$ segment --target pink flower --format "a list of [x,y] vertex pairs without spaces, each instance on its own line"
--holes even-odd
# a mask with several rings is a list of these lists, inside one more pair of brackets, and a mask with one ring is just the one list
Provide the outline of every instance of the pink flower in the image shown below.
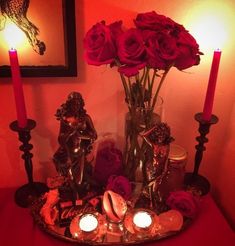
[[107,26],[103,20],[102,22],[98,23],[91,28],[86,34],[86,35],[84,39],[85,55],[85,59],[87,62],[89,64],[98,66],[104,64],[111,64],[114,60],[117,55],[116,39],[118,35],[122,32],[121,27],[122,23],[121,21],[112,23],[111,25]]
[[126,177],[122,176],[116,176],[114,175],[109,177],[108,182],[106,188],[106,190],[110,190],[120,195],[126,200],[128,200],[130,198],[132,191],[131,185],[129,181]]
[[118,50],[118,56],[120,60],[121,64],[125,64],[125,69],[121,68],[120,67],[119,71],[124,73],[127,77],[129,75],[128,71],[128,67],[131,71],[130,74],[135,75],[137,74],[139,69],[143,68],[146,64],[146,51],[141,31],[137,29],[131,28],[125,32],[120,35],[117,42]]
[[182,215],[186,217],[193,218],[195,217],[198,211],[199,207],[199,201],[198,197],[194,196],[192,193],[184,191],[174,191],[176,192],[171,192],[169,196],[166,201],[166,204],[172,209],[178,210]]

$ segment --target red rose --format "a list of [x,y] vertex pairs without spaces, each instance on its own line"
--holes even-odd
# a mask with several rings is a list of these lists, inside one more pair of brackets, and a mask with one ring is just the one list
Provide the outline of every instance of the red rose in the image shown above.
[[120,35],[117,42],[118,48],[118,56],[122,64],[125,64],[125,68],[120,68],[119,71],[124,73],[124,74],[128,76],[128,69],[132,69],[132,75],[133,73],[133,69],[137,72],[133,75],[137,74],[139,69],[143,68],[146,64],[146,51],[141,31],[133,28],[131,28],[125,32]]
[[139,73],[139,69],[140,70],[144,67],[141,63],[140,65],[130,66],[131,65],[127,66],[122,66],[118,68],[118,73],[119,71],[122,75],[123,74],[128,77],[134,76],[138,74]]
[[108,26],[112,34],[112,35],[115,40],[117,39],[119,35],[123,33],[123,31],[121,27],[122,25],[122,21],[117,21],[113,23],[112,23]]
[[157,31],[161,31],[164,29],[170,29],[174,28],[177,23],[174,22],[174,21],[167,17],[166,16],[157,14],[155,11],[153,11],[151,12],[141,13],[137,15],[136,20],[135,18],[134,22],[137,28],[141,29],[145,29]]
[[94,178],[100,185],[104,186],[107,184],[108,178],[112,175],[121,175],[123,172],[123,165],[122,154],[121,150],[118,149],[114,147],[103,147],[97,152],[94,170]]
[[159,32],[149,31],[147,30],[143,32],[143,36],[144,36],[147,53],[147,55],[148,65],[153,68],[161,69],[166,70],[173,62],[177,56],[178,54],[178,50],[176,44],[176,39],[167,33],[165,32]]
[[191,193],[190,192],[182,191],[174,191],[176,192],[171,192],[169,196],[166,201],[166,204],[172,209],[178,210],[182,215],[186,217],[193,218],[195,217],[198,211],[199,207],[199,199]]
[[177,47],[178,45],[178,53],[179,53],[174,66],[180,70],[186,69],[194,65],[198,65],[200,62],[200,56],[198,56],[203,54],[199,51],[199,46],[196,41],[187,30],[178,33]]
[[109,64],[112,63],[117,55],[117,50],[115,40],[118,35],[122,32],[121,30],[121,26],[122,22],[120,21],[107,26],[104,21],[99,23],[98,23],[91,28],[86,34],[84,40],[85,54],[85,58],[88,64],[95,65]]
[[122,176],[118,176],[112,175],[114,176],[110,176],[110,178],[108,180],[107,187],[106,185],[106,190],[110,190],[120,195],[126,200],[128,200],[130,198],[132,191],[131,185],[129,181],[126,177]]

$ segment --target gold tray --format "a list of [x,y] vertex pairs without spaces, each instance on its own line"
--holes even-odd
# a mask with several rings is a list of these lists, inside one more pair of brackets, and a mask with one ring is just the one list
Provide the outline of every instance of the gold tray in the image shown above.
[[[152,232],[144,231],[140,234],[136,233],[137,234],[130,233],[130,227],[129,232],[125,226],[125,221],[121,224],[112,224],[117,229],[121,227],[123,232],[122,235],[117,235],[117,233],[108,233],[107,229],[110,225],[102,223],[102,229],[98,230],[97,235],[93,239],[89,238],[85,238],[80,235],[76,238],[73,238],[71,234],[71,224],[77,223],[77,217],[73,219],[69,227],[65,228],[65,227],[62,228],[57,225],[50,225],[44,222],[44,218],[40,215],[40,211],[44,203],[44,199],[40,198],[34,202],[31,207],[31,214],[35,222],[44,232],[48,233],[52,236],[65,241],[78,244],[81,243],[87,245],[131,245],[143,243],[156,241],[170,237],[176,235],[180,233],[184,230],[190,225],[192,220],[187,218],[184,218],[183,224],[182,228],[178,231],[163,232],[156,235],[150,233]],[[131,215],[131,211],[128,211],[126,215],[126,220],[130,219]]]

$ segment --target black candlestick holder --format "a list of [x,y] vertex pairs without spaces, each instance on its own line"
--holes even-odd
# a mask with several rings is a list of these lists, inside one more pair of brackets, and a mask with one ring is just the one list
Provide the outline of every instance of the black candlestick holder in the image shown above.
[[200,134],[200,136],[196,137],[197,142],[199,143],[195,146],[196,150],[194,166],[194,169],[192,173],[186,173],[185,176],[184,182],[186,186],[186,188],[189,188],[194,190],[198,192],[202,195],[204,195],[208,193],[210,189],[210,184],[207,178],[199,174],[199,168],[203,157],[203,153],[206,149],[207,148],[203,145],[208,142],[208,138],[206,138],[206,136],[209,132],[210,128],[212,124],[216,124],[218,121],[218,117],[214,115],[212,115],[210,120],[209,121],[205,121],[202,116],[202,113],[197,113],[194,118],[198,123],[199,121],[199,126],[198,130]]
[[18,206],[23,207],[25,208],[30,206],[34,200],[44,193],[48,191],[48,187],[44,183],[38,182],[34,182],[33,179],[33,168],[32,159],[33,155],[30,151],[32,150],[33,146],[33,145],[29,143],[29,142],[31,138],[30,131],[35,128],[36,124],[37,123],[33,120],[29,119],[28,118],[26,127],[22,128],[18,126],[18,121],[15,121],[10,124],[10,129],[16,132],[18,132],[19,139],[23,144],[18,148],[23,152],[22,159],[23,159],[25,164],[25,168],[28,180],[28,183],[22,186],[16,190],[15,195],[15,201]]

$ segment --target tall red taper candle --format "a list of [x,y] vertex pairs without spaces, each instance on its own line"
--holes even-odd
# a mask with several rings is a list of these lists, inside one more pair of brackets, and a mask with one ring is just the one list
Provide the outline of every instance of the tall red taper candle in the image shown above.
[[11,68],[11,72],[13,85],[15,99],[16,109],[17,116],[18,126],[22,128],[26,127],[27,123],[27,118],[25,104],[24,96],[23,91],[22,83],[20,73],[18,58],[16,49],[12,49],[10,50],[9,51],[9,55]]
[[206,96],[204,104],[202,119],[206,121],[210,121],[212,112],[214,97],[216,85],[217,78],[219,67],[220,59],[221,55],[221,51],[219,50],[215,50],[214,53],[209,79]]

